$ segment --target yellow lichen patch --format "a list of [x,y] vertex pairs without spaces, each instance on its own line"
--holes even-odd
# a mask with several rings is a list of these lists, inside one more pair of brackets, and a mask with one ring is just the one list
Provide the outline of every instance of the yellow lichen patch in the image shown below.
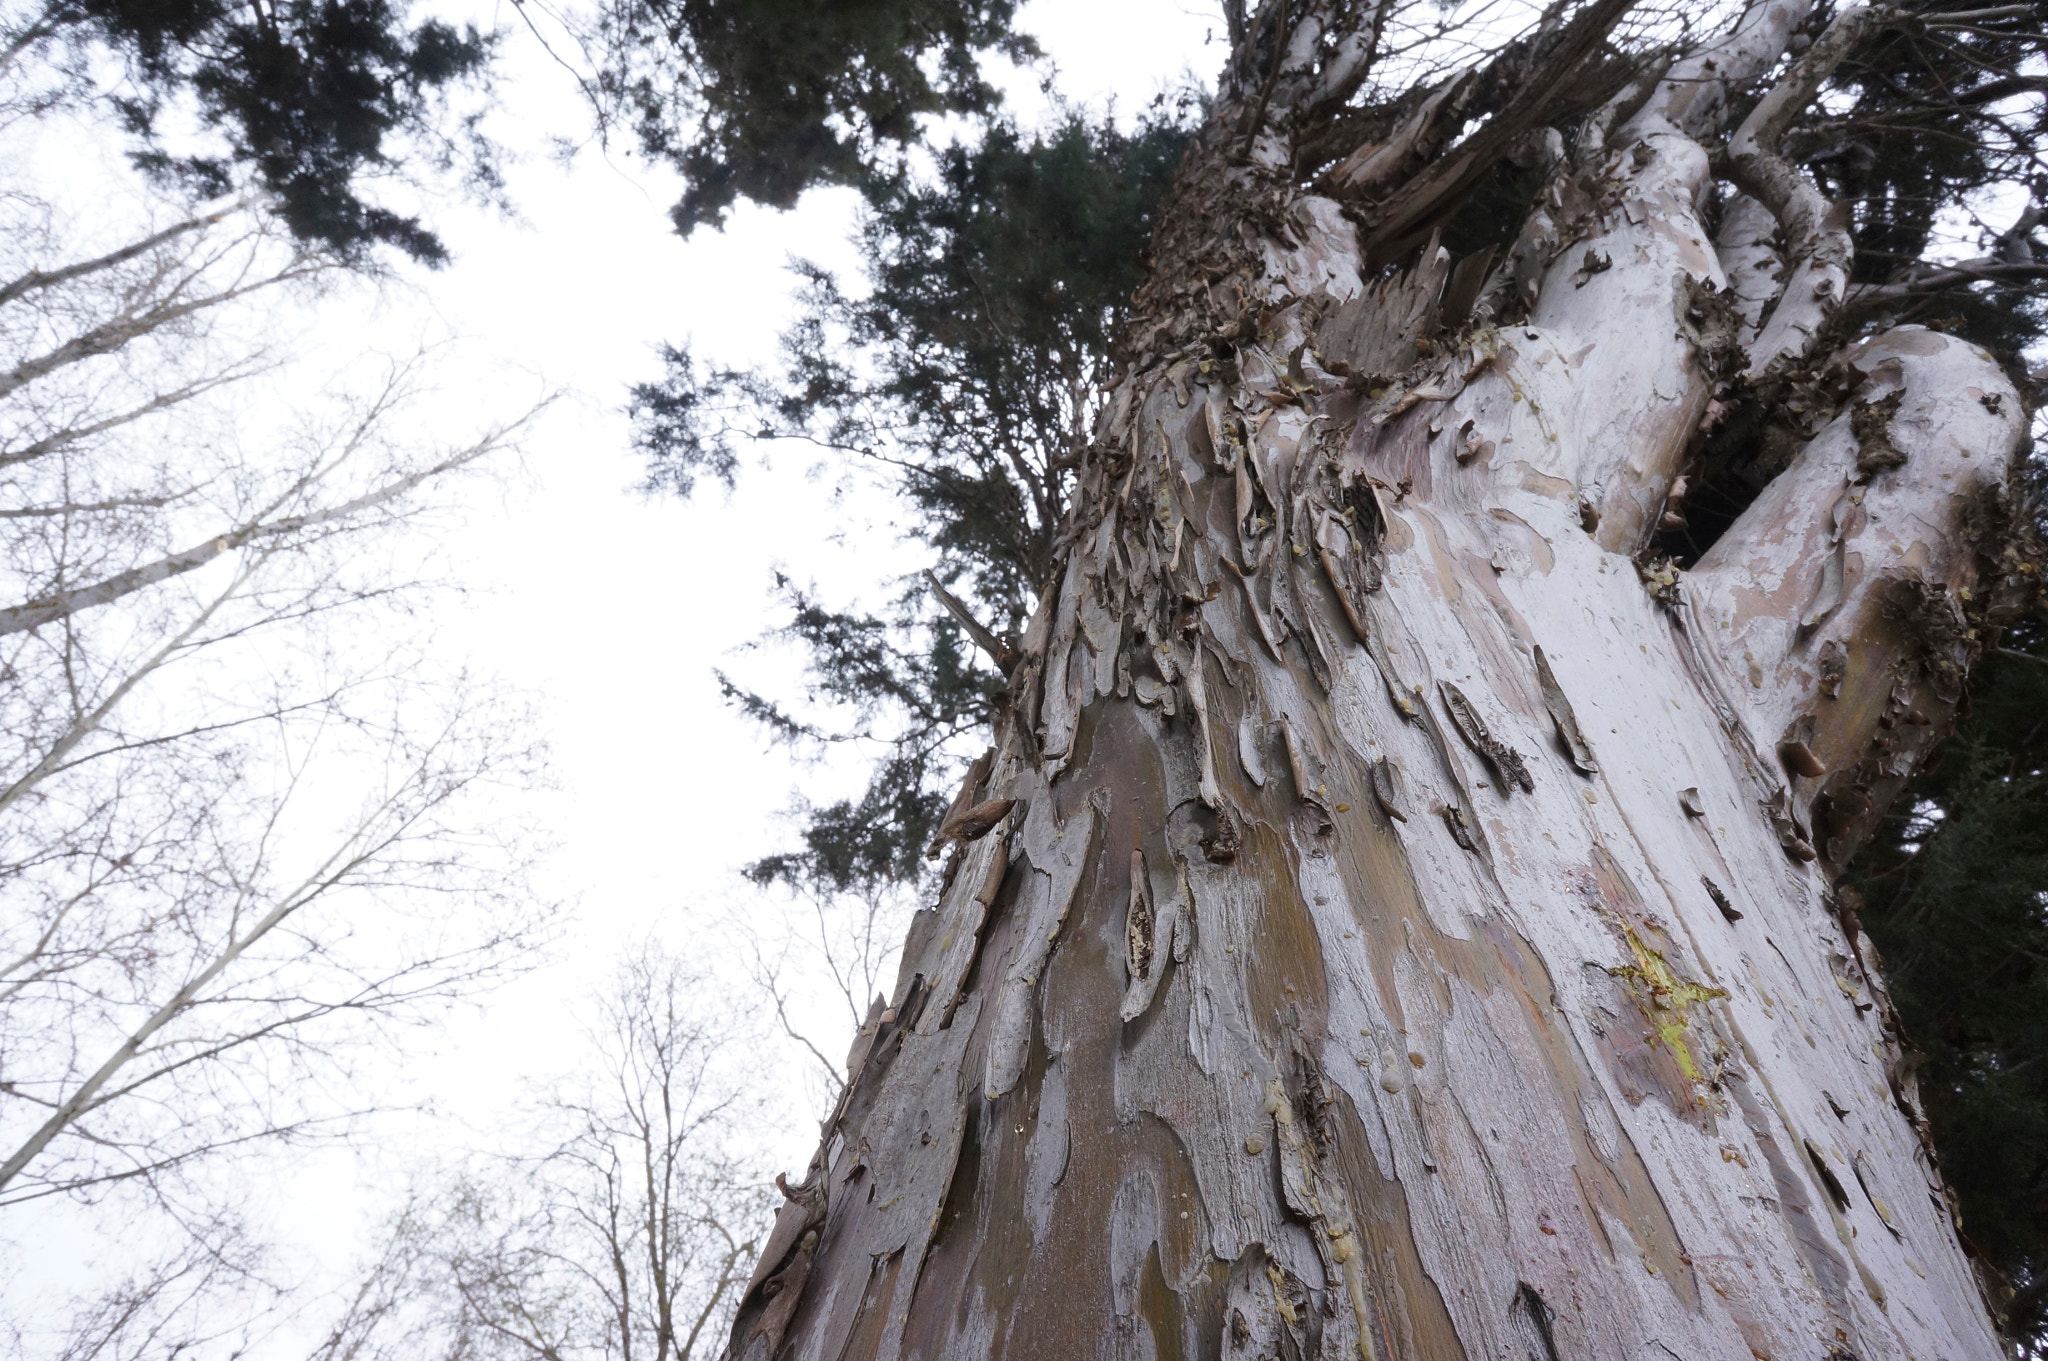
[[1660,1042],[1671,1052],[1689,1082],[1699,1083],[1704,1075],[1685,1037],[1690,1025],[1686,1009],[1694,1004],[1727,997],[1727,991],[1679,978],[1661,952],[1646,944],[1631,925],[1622,932],[1636,962],[1607,970],[1611,975],[1621,980],[1640,1005],[1653,1028],[1653,1042]]

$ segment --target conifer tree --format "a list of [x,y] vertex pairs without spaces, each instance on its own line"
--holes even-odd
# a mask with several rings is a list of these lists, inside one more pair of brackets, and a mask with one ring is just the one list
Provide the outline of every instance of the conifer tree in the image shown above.
[[[1991,1355],[1993,1327],[1934,1166],[1897,1011],[1841,876],[1959,713],[1970,666],[2038,604],[2039,556],[2014,479],[2029,415],[2021,354],[2040,328],[2039,16],[2032,8],[1755,6],[1696,24],[1623,0],[1533,10],[1519,35],[1394,6],[1278,1],[1230,14],[1231,57],[1150,226],[1142,284],[1104,329],[1110,377],[1084,434],[1050,433],[1038,452],[1059,493],[1047,567],[1033,575],[1033,477],[1007,470],[1008,541],[958,503],[922,523],[943,554],[996,545],[1037,594],[1022,630],[955,556],[935,641],[808,626],[820,672],[885,708],[903,664],[972,639],[992,668],[991,745],[938,821],[945,863],[850,1060],[852,1079],[740,1305],[730,1355]],[[946,464],[927,429],[1013,357],[877,327],[859,361],[828,337],[846,303],[823,279],[791,349],[794,384],[673,363],[638,399],[657,481],[732,470],[724,428],[799,430],[899,464],[909,492]],[[1901,958],[1902,1008],[1938,1018],[1956,954],[1913,958],[1909,933],[1961,881],[2030,769],[2012,738],[1972,733],[1951,783],[1915,785],[1863,900]],[[1961,1110],[2024,1049],[2023,1003],[1997,1027],[1970,1016],[1937,1109]],[[835,425],[904,360],[952,367],[890,430]],[[1991,1298],[2024,1336],[2037,1260],[2001,1225],[2010,1273]],[[2020,954],[2039,909],[2016,854],[1994,899]],[[934,187],[951,222],[975,217],[972,180]],[[815,838],[774,873],[837,873]],[[913,869],[901,841],[860,872]],[[850,826],[887,821],[874,792]],[[883,770],[884,794],[929,774]],[[795,736],[801,721],[745,696]]]

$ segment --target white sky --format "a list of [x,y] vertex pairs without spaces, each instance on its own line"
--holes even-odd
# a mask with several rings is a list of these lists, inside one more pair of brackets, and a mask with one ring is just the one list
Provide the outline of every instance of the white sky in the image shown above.
[[[438,622],[442,647],[536,696],[559,787],[542,811],[561,843],[544,890],[579,902],[570,931],[548,965],[407,1053],[403,1077],[446,1113],[437,1138],[485,1137],[529,1079],[557,1071],[577,1054],[570,1012],[627,941],[652,930],[679,947],[703,937],[701,926],[754,901],[737,868],[789,839],[777,816],[800,784],[816,796],[853,791],[859,767],[801,768],[719,700],[713,668],[740,669],[775,693],[795,693],[800,671],[793,656],[734,655],[771,621],[770,574],[779,567],[838,602],[883,600],[885,581],[925,562],[888,527],[889,505],[870,493],[840,500],[800,452],[744,473],[734,494],[703,486],[693,502],[639,496],[623,406],[627,383],[656,376],[655,344],[690,339],[701,356],[735,364],[767,359],[791,314],[784,260],[795,253],[848,268],[854,199],[847,191],[816,192],[786,215],[742,206],[725,229],[680,242],[665,219],[678,187],[672,176],[623,156],[587,152],[566,168],[547,159],[544,140],[585,126],[572,86],[527,40],[509,3],[478,18],[511,31],[496,136],[524,156],[509,177],[519,222],[448,204],[432,220],[456,254],[452,267],[326,314],[324,348],[402,351],[421,340],[456,337],[441,371],[433,423],[459,432],[515,413],[543,387],[570,393],[530,440],[522,479],[478,495],[447,545],[472,596]],[[1045,43],[1068,99],[1132,110],[1190,69],[1208,80],[1222,47],[1203,45],[1217,11],[1194,0],[1032,0],[1020,26]],[[336,1155],[311,1160],[262,1193],[279,1198],[278,1232],[331,1261],[339,1244],[356,1243],[404,1170],[404,1152],[367,1161]],[[782,1164],[799,1169],[816,1137],[799,1104],[793,1127],[775,1136]],[[1012,79],[1012,103],[1028,123],[1045,108],[1034,76]]]

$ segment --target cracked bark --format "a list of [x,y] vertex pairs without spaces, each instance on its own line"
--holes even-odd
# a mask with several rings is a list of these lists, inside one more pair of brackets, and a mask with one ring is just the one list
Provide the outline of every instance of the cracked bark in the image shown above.
[[[1289,151],[1272,108],[1244,147],[1245,106],[1223,102],[1160,230],[1157,273],[1140,298],[1133,363],[1081,470],[1060,573],[1023,640],[995,756],[962,801],[1015,800],[992,832],[956,847],[945,891],[914,926],[891,1007],[863,1034],[852,1079],[760,1260],[727,1349],[732,1359],[916,1357],[1994,1357],[2000,1353],[1915,1117],[1872,952],[1833,912],[1828,880],[1953,715],[1971,643],[1959,603],[1974,586],[1973,517],[1998,489],[2023,432],[2021,402],[1986,355],[1927,330],[1891,331],[1839,356],[1864,405],[1897,397],[1885,435],[1904,462],[1868,470],[1845,406],[1692,572],[1640,572],[1631,557],[1664,509],[1716,380],[1688,302],[1742,277],[1737,324],[1762,317],[1754,215],[1724,261],[1696,215],[1724,93],[1702,70],[1742,80],[1771,67],[1805,9],[1773,3],[1624,110],[1552,205],[1573,244],[1521,251],[1527,320],[1468,328],[1447,351],[1412,346],[1455,270],[1431,248],[1404,276],[1362,281],[1369,246],[1336,202],[1282,181]],[[1795,731],[1818,775],[1787,769],[1779,740]],[[1402,375],[1369,398],[1346,374]]]

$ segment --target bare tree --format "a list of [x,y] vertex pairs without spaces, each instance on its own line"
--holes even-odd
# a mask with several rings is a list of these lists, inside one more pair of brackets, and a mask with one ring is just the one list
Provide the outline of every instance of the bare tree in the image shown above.
[[[2042,565],[2006,492],[2030,419],[2015,379],[1978,343],[1901,319],[1946,287],[1944,308],[2019,309],[1997,280],[2039,277],[2040,215],[2025,202],[2044,126],[2037,10],[1756,3],[1699,17],[1630,1],[1437,7],[1341,0],[1228,4],[1229,65],[1160,217],[1107,406],[1076,461],[1052,573],[1024,636],[990,649],[1006,675],[992,741],[941,828],[954,851],[935,902],[912,926],[887,1009],[764,1249],[728,1345],[733,1361],[862,1357],[1993,1358],[2000,1346],[1933,1161],[1875,957],[1832,881],[1956,713],[1975,649],[2034,594]],[[1944,209],[1999,223],[2003,243],[1950,260],[1939,233],[1897,231],[1878,153],[1933,156],[1961,144],[1971,154]],[[1885,130],[1941,108],[1941,144],[1904,148]]]
[[[523,965],[548,915],[523,881],[541,844],[501,797],[541,778],[541,753],[520,703],[434,654],[422,626],[438,588],[427,531],[459,485],[514,448],[535,413],[439,447],[413,435],[431,353],[334,379],[297,411],[284,395],[311,382],[277,336],[281,308],[303,308],[343,280],[333,263],[294,244],[254,206],[229,207],[66,257],[55,211],[16,194],[0,267],[0,666],[0,1113],[0,1233],[57,1197],[122,1219],[154,1206],[162,1232],[213,1222],[232,1160],[282,1143],[344,1137],[375,1102],[344,1081],[360,1047]],[[144,1272],[125,1315],[157,1317],[174,1298],[225,1278],[181,1269],[154,1288]],[[138,1324],[101,1329],[116,1355]]]
[[61,1307],[16,1319],[7,1340],[10,1355],[47,1355],[63,1361],[140,1361],[198,1351],[223,1343],[232,1348],[247,1339],[249,1315],[245,1310],[228,1315],[208,1306],[228,1295],[269,1294],[260,1276],[265,1255],[233,1214],[222,1213],[194,1224],[167,1250],[148,1257],[110,1282],[92,1280]]
[[763,1111],[758,1091],[758,1037],[733,1022],[723,993],[706,975],[656,944],[628,953],[595,1003],[587,1062],[540,1104],[520,1147],[491,1156],[441,1194],[416,1200],[398,1216],[383,1251],[317,1357],[322,1361],[390,1356],[687,1361],[716,1349],[753,1259],[774,1193],[747,1170]]
[[782,1035],[805,1059],[804,1070],[824,1084],[821,1109],[828,1109],[841,1097],[849,1066],[830,1057],[842,1034],[853,1032],[855,1050],[882,1023],[889,1004],[881,992],[899,951],[911,907],[902,891],[887,883],[873,883],[839,894],[818,892],[807,886],[793,886],[785,899],[751,902],[726,923],[734,944],[729,952],[742,965],[753,994],[746,1002],[772,1014]]

